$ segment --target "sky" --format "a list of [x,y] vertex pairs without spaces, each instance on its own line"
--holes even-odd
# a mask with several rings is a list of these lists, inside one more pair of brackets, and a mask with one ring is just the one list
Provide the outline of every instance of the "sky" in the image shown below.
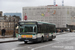
[[[37,6],[41,6],[54,5],[54,0],[0,0],[0,11],[3,11],[3,13],[12,12],[22,12],[22,7],[28,7]],[[64,6],[71,6],[75,7],[75,0],[64,0]],[[56,3],[58,6],[62,6],[62,0],[56,0]]]

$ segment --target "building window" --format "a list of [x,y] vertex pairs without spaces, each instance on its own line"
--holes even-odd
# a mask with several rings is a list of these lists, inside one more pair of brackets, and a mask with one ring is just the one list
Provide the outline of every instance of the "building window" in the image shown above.
[[49,8],[52,9],[54,8]]
[[26,10],[28,9],[23,9]]
[[35,8],[32,9],[35,10]]
[[31,10],[31,8],[28,9]]
[[37,8],[38,11],[40,8]]
[[57,8],[60,9],[62,8]]

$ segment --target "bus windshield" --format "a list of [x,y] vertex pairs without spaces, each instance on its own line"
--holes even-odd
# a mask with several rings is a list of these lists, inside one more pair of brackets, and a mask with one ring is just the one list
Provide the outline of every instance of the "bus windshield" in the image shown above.
[[21,33],[31,33],[36,32],[36,25],[23,25],[25,26],[20,26],[20,30],[19,28],[20,32]]

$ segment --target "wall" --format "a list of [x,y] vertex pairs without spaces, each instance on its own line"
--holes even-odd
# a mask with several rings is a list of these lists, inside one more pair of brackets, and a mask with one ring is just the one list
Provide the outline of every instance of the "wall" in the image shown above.
[[57,26],[55,27],[62,28],[66,28],[66,24],[70,25],[73,24],[71,25],[75,24],[75,7],[63,6],[40,6],[36,7],[23,7],[23,20],[25,15],[26,17],[27,15],[27,19],[30,20],[44,21],[46,22],[53,23]]

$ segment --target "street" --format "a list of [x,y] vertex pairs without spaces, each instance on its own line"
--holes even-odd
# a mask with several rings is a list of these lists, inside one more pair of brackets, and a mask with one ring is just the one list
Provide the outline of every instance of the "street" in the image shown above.
[[45,42],[41,43],[32,43],[24,44],[24,42],[18,42],[20,41],[15,42],[5,43],[1,43],[0,46],[0,50],[75,50],[75,33],[64,33],[66,34],[57,35],[57,37],[52,41]]

